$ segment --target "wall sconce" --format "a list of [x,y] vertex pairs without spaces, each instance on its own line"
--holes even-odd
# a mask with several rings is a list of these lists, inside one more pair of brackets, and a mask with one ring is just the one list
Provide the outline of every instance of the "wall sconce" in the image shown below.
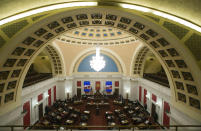
[[150,95],[146,94],[146,98],[149,99],[150,99]]
[[36,107],[36,105],[37,107],[39,103],[37,101],[34,106],[35,109]]
[[156,102],[156,107],[157,105],[160,109],[160,103],[158,102]]
[[129,94],[130,90],[131,89],[127,88],[125,89],[125,93]]
[[70,91],[67,87],[65,90],[66,93],[70,93]]
[[126,95],[126,99],[128,99],[129,94],[127,92]]
[[70,95],[68,91],[67,93],[67,98],[68,100]]
[[45,98],[48,98],[49,96],[49,94],[45,94]]

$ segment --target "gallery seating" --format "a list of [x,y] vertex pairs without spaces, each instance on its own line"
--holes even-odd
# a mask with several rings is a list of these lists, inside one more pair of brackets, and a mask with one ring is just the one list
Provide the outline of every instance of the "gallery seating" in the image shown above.
[[33,74],[26,76],[24,81],[23,88],[34,84],[45,80],[49,79],[53,77],[52,74],[53,73],[36,73],[34,74]]

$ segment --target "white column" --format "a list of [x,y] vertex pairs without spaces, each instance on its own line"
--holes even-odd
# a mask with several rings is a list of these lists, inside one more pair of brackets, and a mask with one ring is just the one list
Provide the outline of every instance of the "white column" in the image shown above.
[[159,97],[157,97],[156,108],[156,112],[158,116],[158,120],[159,124],[162,124],[163,116],[162,112],[163,114],[163,103],[161,98]]
[[39,118],[38,111],[39,113],[38,108],[38,103],[37,96],[36,96],[32,98],[31,101],[31,124],[35,124],[35,123]]
[[43,101],[43,116],[45,113],[45,107],[48,106],[48,99],[49,95],[48,94],[48,90],[46,90],[43,95],[44,96]]
[[71,97],[76,94],[77,87],[76,89],[75,85],[73,88],[73,80],[71,79],[67,79],[65,82],[65,98],[67,98],[67,93],[69,93],[69,97]]
[[57,99],[65,100],[66,98],[65,85],[66,87],[65,80],[59,80],[57,83],[57,88],[56,86],[57,92],[57,96],[56,94]]
[[151,112],[152,101],[151,98],[151,94],[148,90],[147,92],[146,98],[147,100],[147,110],[150,114]]
[[75,93],[76,87],[74,90],[73,85],[73,80],[71,79],[63,79],[65,80],[61,80],[57,82],[58,84],[57,83],[57,88],[58,96],[57,94],[58,99],[65,100],[67,97],[67,93],[69,93],[69,97],[72,97]]
[[131,88],[131,90],[130,97],[132,101],[133,99],[133,101],[138,99],[139,97],[138,96],[139,92],[138,87],[138,81],[136,80],[131,80],[130,84]]
[[122,94],[124,98],[127,98],[127,94],[128,95],[128,99],[132,98],[131,97],[131,82],[130,78],[123,78],[123,92],[122,90],[123,94]]

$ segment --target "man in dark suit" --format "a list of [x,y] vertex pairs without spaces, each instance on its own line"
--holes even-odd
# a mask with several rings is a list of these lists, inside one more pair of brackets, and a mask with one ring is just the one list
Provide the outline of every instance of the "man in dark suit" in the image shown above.
[[100,115],[99,114],[100,109],[98,105],[96,107],[96,115]]

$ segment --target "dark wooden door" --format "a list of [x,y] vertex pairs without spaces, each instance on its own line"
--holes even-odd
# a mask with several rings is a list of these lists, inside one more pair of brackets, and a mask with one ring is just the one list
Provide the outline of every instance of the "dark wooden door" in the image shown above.
[[77,88],[77,97],[80,98],[81,98],[81,88]]
[[56,100],[56,87],[55,85],[53,89],[54,93],[54,103]]
[[156,111],[155,112],[156,108],[155,104],[152,103],[151,116],[153,117]]
[[[23,111],[26,113],[24,117],[23,118],[23,125],[25,126],[29,126],[30,124],[30,103],[28,100],[23,106]],[[25,130],[25,127],[24,128]]]
[[[169,126],[170,124],[170,117],[168,115],[169,111],[170,113],[170,109],[169,102],[168,104],[165,100],[164,102],[164,106],[163,115],[164,113],[163,118],[163,125]],[[167,128],[169,128],[168,126]]]
[[114,95],[117,97],[119,96],[119,90],[120,89],[116,88],[115,89]]
[[152,103],[151,115],[154,119],[156,122],[158,120],[158,116],[156,112],[156,105]]
[[49,94],[48,99],[48,106],[51,106],[51,87],[48,91],[48,96]]
[[39,112],[39,121],[43,116],[43,103],[41,103],[38,108]]

